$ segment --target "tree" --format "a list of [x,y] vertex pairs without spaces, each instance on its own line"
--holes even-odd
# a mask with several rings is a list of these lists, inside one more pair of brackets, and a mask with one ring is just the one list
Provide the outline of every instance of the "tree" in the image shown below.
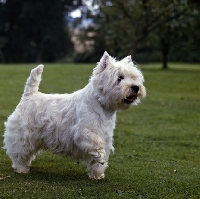
[[86,26],[79,26],[78,28],[79,30],[79,34],[78,38],[81,43],[83,44],[88,41],[92,41],[90,42],[94,44],[90,47],[90,49],[85,48],[85,51],[81,53],[76,53],[75,61],[80,62],[97,62],[103,54],[106,48],[105,41],[104,26],[104,22],[105,20],[101,12],[97,11],[99,10],[94,11],[93,9],[91,10],[85,5],[84,9],[82,9],[82,18],[75,21],[75,28],[76,26],[82,22],[79,22],[86,19],[91,21],[93,23],[90,23]]
[[99,16],[98,20],[95,21],[96,28],[95,32],[99,35],[99,34],[103,35],[105,47],[111,54],[118,55],[118,57],[123,57],[127,55],[127,54],[131,54],[133,59],[136,59],[137,52],[141,45],[149,36],[154,34],[158,36],[160,39],[162,55],[163,55],[163,67],[167,67],[167,58],[170,48],[170,44],[172,37],[173,31],[172,27],[173,23],[178,23],[181,16],[185,15],[187,11],[187,7],[186,0],[182,1],[158,0],[131,0],[127,1],[119,0],[100,0],[102,1],[93,0],[93,3],[99,5],[99,12],[97,16]]
[[44,61],[48,62],[55,61],[64,57],[71,51],[72,45],[66,24],[65,15],[69,12],[81,5],[81,0],[76,1],[64,0],[53,0],[49,1],[43,0],[7,0],[5,4],[0,3],[0,14],[2,10],[4,19],[0,22],[3,28],[0,31],[0,36],[3,35],[4,37],[4,42],[2,45],[2,56],[5,62],[14,62],[35,61],[39,62]]
[[[129,52],[135,60],[138,47],[138,44],[146,38],[152,32],[159,29],[163,32],[169,33],[170,30],[168,24],[173,20],[177,20],[182,15],[186,13],[187,8],[184,1],[177,3],[176,1],[160,0],[144,0],[126,1],[126,3],[122,0],[118,0],[112,1],[102,0],[101,9],[105,17],[105,27],[106,43],[113,52],[113,54],[119,54],[123,57],[125,53]],[[165,56],[168,51],[168,41],[165,39],[161,39],[163,47],[163,56]],[[166,57],[164,57],[164,61],[166,61]]]
[[[190,1],[189,10],[186,16],[181,16],[181,17],[178,24],[177,23],[172,25],[173,31],[173,35],[171,45],[171,50],[169,56],[172,61],[200,62],[200,51],[199,47],[200,39],[200,2],[193,0],[195,1]],[[180,42],[176,42],[178,37]]]

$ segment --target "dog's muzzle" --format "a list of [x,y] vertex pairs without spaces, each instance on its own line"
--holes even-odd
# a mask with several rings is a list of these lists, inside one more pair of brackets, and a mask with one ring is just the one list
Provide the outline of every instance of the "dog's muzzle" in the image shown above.
[[135,85],[134,84],[131,88],[133,92],[133,93],[137,94],[139,90],[139,86]]
[[131,87],[131,94],[127,96],[124,100],[124,103],[128,105],[131,105],[129,104],[133,103],[134,100],[138,97],[139,87],[140,86],[134,85]]

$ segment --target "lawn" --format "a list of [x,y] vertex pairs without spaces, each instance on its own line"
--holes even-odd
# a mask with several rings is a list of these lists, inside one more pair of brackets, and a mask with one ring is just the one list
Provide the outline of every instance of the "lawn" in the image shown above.
[[[117,116],[117,124],[114,137],[115,153],[110,156],[109,167],[106,171],[106,175],[105,179],[99,181],[89,180],[83,166],[76,161],[69,158],[65,158],[46,152],[37,156],[36,160],[32,163],[31,172],[27,175],[18,174],[14,173],[11,167],[11,162],[3,149],[0,149],[0,198],[28,198],[26,199],[36,198],[40,199],[45,198],[51,199],[56,198],[104,198],[138,198],[167,199],[200,198],[200,87],[200,64],[176,64],[170,63],[170,70],[160,70],[160,64],[147,64],[141,65],[145,78],[145,85],[147,88],[147,97],[137,106],[125,111],[119,112]],[[41,91],[47,93],[60,93],[71,92],[83,87],[87,82],[94,65],[56,64],[45,64],[43,76],[43,80],[40,87]],[[0,135],[3,134],[4,127],[3,123],[19,102],[23,90],[24,84],[31,70],[36,64],[28,64],[16,65],[0,65]],[[3,146],[2,135],[0,141],[0,145]]]

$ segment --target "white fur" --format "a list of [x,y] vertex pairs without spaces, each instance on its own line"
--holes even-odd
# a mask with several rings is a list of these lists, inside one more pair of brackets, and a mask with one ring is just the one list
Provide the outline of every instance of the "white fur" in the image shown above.
[[[105,52],[100,61],[95,68],[88,84],[82,89],[70,94],[44,94],[38,91],[39,84],[41,80],[41,76],[43,71],[43,65],[40,65],[36,68],[32,70],[30,76],[27,80],[22,98],[15,110],[8,118],[7,122],[5,122],[4,148],[12,161],[12,166],[17,173],[28,173],[31,162],[39,150],[49,150],[57,154],[64,156],[71,156],[76,159],[81,160],[87,167],[87,171],[90,178],[99,179],[104,177],[104,172],[108,165],[107,163],[109,158],[110,152],[114,150],[113,145],[113,131],[115,127],[116,115],[116,111],[126,109],[136,104],[140,101],[140,97],[144,97],[146,93],[143,83],[143,75],[133,63],[130,56],[127,57],[120,61],[117,61]],[[133,92],[132,85],[140,86],[138,93]]]

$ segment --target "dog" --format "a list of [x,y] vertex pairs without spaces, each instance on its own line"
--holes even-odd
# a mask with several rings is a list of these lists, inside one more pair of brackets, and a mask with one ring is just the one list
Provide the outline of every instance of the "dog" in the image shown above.
[[113,142],[113,132],[115,128],[116,118],[116,112],[120,110],[124,110],[138,104],[141,98],[146,96],[146,90],[144,84],[144,78],[141,72],[133,62],[130,55],[119,61],[112,57],[105,51],[102,57],[95,67],[87,85],[83,88],[70,94],[45,94],[38,91],[43,69],[43,65],[38,66],[32,70],[28,79],[25,85],[24,92],[20,101],[13,113],[10,115],[5,123],[4,144],[4,148],[7,154],[12,160],[12,167],[16,173],[28,173],[31,165],[31,161],[34,159],[38,152],[48,150],[65,157],[70,156],[77,160],[81,160],[86,167],[89,178],[94,179],[99,179],[104,178],[104,173],[108,165],[109,154],[114,151]]

